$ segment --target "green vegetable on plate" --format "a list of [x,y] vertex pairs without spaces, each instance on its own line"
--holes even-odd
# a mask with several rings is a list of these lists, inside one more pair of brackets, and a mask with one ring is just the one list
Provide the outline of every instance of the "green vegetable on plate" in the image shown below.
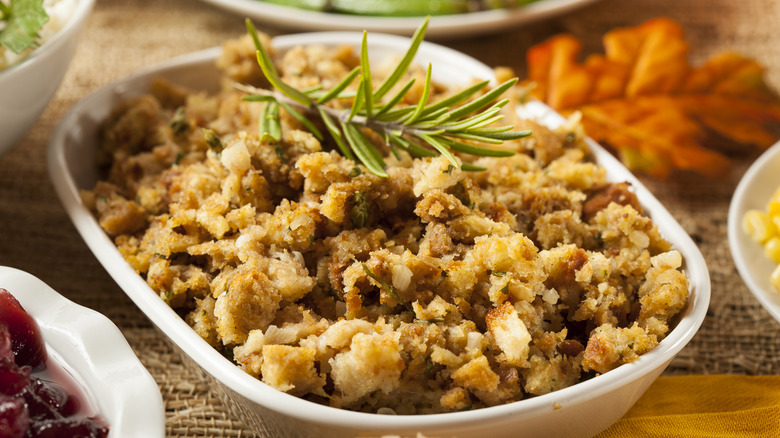
[[539,0],[403,0],[259,0],[270,3],[297,8],[317,11],[359,15],[390,16],[410,16],[449,15],[466,13],[493,9],[512,8]]

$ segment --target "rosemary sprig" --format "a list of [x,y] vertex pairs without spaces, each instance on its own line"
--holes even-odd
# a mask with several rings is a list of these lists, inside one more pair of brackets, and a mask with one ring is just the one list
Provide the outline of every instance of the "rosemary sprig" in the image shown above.
[[[365,129],[373,131],[385,139],[385,144],[395,155],[399,148],[416,157],[443,155],[455,166],[467,170],[481,170],[477,166],[459,163],[453,152],[479,156],[503,157],[514,155],[512,151],[485,147],[529,136],[531,131],[513,131],[511,126],[492,126],[504,117],[499,112],[508,103],[508,99],[498,100],[502,95],[516,84],[517,78],[505,82],[477,97],[488,86],[488,81],[480,82],[436,103],[428,103],[432,91],[431,64],[427,68],[423,90],[417,104],[409,106],[398,106],[414,83],[413,79],[401,86],[396,93],[386,98],[405,75],[424,37],[430,18],[426,18],[414,34],[409,48],[396,67],[377,88],[373,88],[368,53],[367,32],[363,33],[360,55],[360,65],[353,70],[338,84],[329,91],[318,87],[307,90],[299,90],[283,81],[279,75],[252,22],[247,19],[246,24],[257,50],[257,59],[263,73],[274,89],[268,90],[237,84],[238,88],[251,94],[245,100],[267,102],[259,123],[259,134],[263,140],[279,142],[280,138],[279,108],[284,109],[322,141],[324,137],[309,117],[321,120],[331,138],[345,157],[360,162],[374,174],[386,178],[386,164],[378,148],[364,133]],[[353,99],[349,110],[333,108],[327,104],[335,99]]]

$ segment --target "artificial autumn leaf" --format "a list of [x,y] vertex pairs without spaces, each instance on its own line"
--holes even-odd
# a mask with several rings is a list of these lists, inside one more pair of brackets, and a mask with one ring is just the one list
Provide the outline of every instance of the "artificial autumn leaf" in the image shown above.
[[564,114],[580,111],[586,132],[597,141],[613,149],[630,169],[665,178],[673,169],[690,170],[713,177],[723,176],[731,166],[727,154],[767,148],[780,138],[780,100],[763,79],[764,68],[754,61],[733,53],[716,56],[699,68],[692,67],[687,60],[689,48],[680,25],[671,19],[657,18],[636,27],[616,29],[603,36],[604,54],[593,54],[580,63],[581,43],[571,35],[559,35],[531,48],[527,53],[529,81],[535,83],[533,95]]

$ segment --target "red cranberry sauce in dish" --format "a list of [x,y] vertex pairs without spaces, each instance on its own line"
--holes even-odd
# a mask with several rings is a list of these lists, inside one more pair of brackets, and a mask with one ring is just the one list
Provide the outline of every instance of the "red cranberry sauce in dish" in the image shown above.
[[104,438],[108,435],[108,429],[100,418],[89,418],[81,414],[81,403],[76,395],[67,391],[63,386],[71,387],[67,382],[57,383],[50,379],[55,373],[47,373],[47,351],[37,323],[22,307],[20,303],[6,289],[0,289],[0,438],[67,438],[71,437]]

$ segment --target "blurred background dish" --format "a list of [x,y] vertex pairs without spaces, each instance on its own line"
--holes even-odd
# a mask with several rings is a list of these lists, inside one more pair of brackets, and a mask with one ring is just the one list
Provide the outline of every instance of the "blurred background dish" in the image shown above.
[[51,28],[44,27],[40,34],[46,38],[42,45],[28,54],[24,53],[18,59],[9,51],[0,53],[0,127],[0,155],[10,150],[19,143],[41,115],[54,95],[69,65],[78,41],[79,35],[94,4],[94,0],[60,0],[51,10],[48,24]]
[[[325,30],[349,30],[379,32],[410,36],[420,24],[423,17],[403,17],[352,15],[314,11],[269,3],[257,0],[202,0],[206,2],[266,24],[302,31]],[[499,9],[457,14],[433,16],[426,34],[428,38],[459,38],[502,31],[511,27],[565,13],[586,5],[597,0],[539,0],[511,9]]]
[[730,205],[728,219],[728,239],[732,257],[739,273],[748,288],[761,304],[776,320],[780,321],[780,294],[771,284],[770,277],[777,264],[765,254],[762,246],[745,233],[741,227],[746,212],[753,209],[765,210],[768,202],[780,185],[780,143],[777,143],[761,155],[744,174],[734,193]]
[[27,313],[35,319],[40,328],[49,356],[82,387],[84,398],[109,425],[109,438],[137,437],[160,438],[165,437],[163,401],[156,382],[140,362],[117,327],[102,314],[69,301],[35,276],[13,268],[0,267],[0,287],[10,292],[19,302]]

